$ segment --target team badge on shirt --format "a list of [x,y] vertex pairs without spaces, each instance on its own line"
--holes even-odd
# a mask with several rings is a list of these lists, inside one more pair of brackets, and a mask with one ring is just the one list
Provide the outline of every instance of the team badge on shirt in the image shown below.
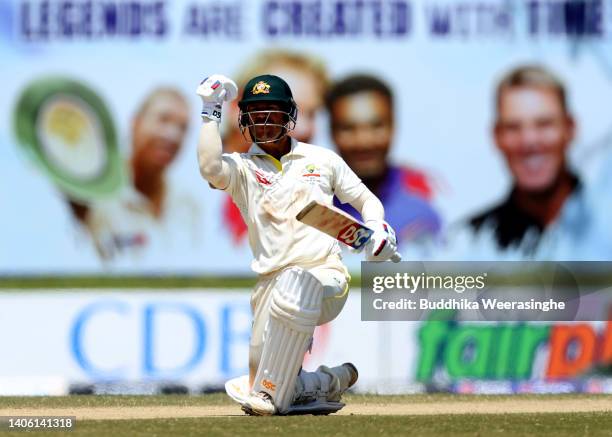
[[252,94],[269,94],[270,92],[270,88],[271,88],[269,84],[263,81],[259,81],[254,85],[252,90]]
[[309,164],[305,167],[303,177],[320,177],[320,174],[318,173],[319,169],[313,164]]
[[313,164],[307,164],[304,169],[302,176],[305,180],[311,184],[314,184],[319,178],[320,180],[320,169],[316,166]]

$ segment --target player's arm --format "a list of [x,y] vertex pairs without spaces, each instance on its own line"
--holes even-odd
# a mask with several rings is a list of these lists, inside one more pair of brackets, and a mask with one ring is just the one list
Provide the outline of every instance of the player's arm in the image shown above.
[[200,131],[197,150],[199,167],[201,175],[215,187],[223,189],[230,183],[231,171],[228,164],[222,158],[222,144],[219,127],[223,102],[231,101],[237,96],[238,90],[236,84],[230,79],[221,75],[212,75],[204,80],[198,87],[197,94],[203,99],[203,106],[201,114],[203,121]]
[[396,235],[391,227],[384,219],[385,214],[383,204],[361,181],[356,175],[340,157],[335,157],[335,170],[334,194],[344,203],[348,202],[360,213],[365,223],[374,233],[365,247],[366,251],[366,261],[385,261],[393,258],[398,261]]
[[212,184],[215,188],[223,189],[229,185],[231,175],[229,166],[222,158],[222,146],[218,123],[211,120],[204,120],[200,130],[197,150],[199,167],[202,177]]
[[360,212],[365,224],[375,232],[366,246],[366,260],[371,261],[380,261],[392,259],[396,262],[400,259],[397,253],[397,242],[395,232],[389,224],[384,219],[384,208],[382,203],[365,185],[362,194],[350,203],[356,210]]
[[369,222],[379,222],[384,221],[384,208],[382,202],[364,185],[361,195],[349,203],[361,214],[361,215],[365,224]]

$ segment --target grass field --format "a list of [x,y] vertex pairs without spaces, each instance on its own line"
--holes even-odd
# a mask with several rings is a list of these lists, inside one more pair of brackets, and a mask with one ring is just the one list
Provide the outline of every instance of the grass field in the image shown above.
[[[80,396],[49,398],[0,398],[0,416],[15,415],[72,415],[77,417],[76,429],[68,435],[90,436],[107,435],[120,436],[129,435],[156,436],[179,435],[233,436],[240,435],[257,435],[326,436],[332,435],[353,436],[406,435],[415,436],[481,436],[500,435],[609,436],[612,432],[612,396],[577,395],[479,396],[436,395],[390,396],[353,395],[344,397],[347,405],[339,414],[330,416],[268,417],[247,417],[223,394],[200,396]],[[49,431],[38,433],[27,432],[27,435],[49,435]],[[5,432],[1,435],[16,435],[16,432]]]

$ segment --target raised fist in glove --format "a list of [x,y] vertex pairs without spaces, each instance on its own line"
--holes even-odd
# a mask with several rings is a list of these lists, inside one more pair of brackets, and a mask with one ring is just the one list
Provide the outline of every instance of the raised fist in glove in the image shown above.
[[222,103],[234,100],[238,94],[238,88],[234,81],[220,74],[215,74],[203,80],[198,87],[196,92],[203,99],[202,117],[219,122],[221,118]]
[[366,261],[381,261],[392,260],[396,262],[402,259],[401,258],[397,251],[397,243],[395,231],[392,228],[386,221],[368,221],[365,225],[374,231],[374,232],[365,247],[366,255]]

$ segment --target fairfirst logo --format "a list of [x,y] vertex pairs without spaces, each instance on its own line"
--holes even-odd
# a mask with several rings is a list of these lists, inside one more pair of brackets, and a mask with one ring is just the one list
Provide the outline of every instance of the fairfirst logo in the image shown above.
[[[544,370],[544,378],[551,380],[558,380],[576,377],[596,366],[612,364],[612,320],[608,322],[600,331],[591,323],[555,323],[550,325],[532,324],[511,324],[503,323],[491,325],[436,321],[430,321],[423,324],[419,332],[420,351],[416,379],[428,382],[438,370],[443,370],[453,380],[467,378],[502,380],[521,380],[533,378],[535,372]],[[546,356],[544,369],[533,369],[536,355],[540,350]]]

